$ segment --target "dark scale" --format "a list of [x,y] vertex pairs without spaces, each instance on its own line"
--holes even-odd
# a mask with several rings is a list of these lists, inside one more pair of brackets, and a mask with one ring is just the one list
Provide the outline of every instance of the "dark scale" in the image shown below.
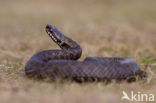
[[138,75],[141,77],[146,77],[146,72],[145,72],[140,69],[135,61],[129,58],[106,57],[88,57],[83,61],[77,61],[80,57],[82,53],[82,49],[81,48],[76,42],[71,39],[67,37],[62,33],[54,26],[48,24],[46,27],[46,31],[53,41],[60,46],[61,50],[47,50],[39,52],[33,55],[26,64],[25,67],[25,71],[27,76],[32,77],[40,77],[44,78],[48,77],[52,79],[53,80],[57,78],[58,77],[81,81],[89,81],[91,80],[102,81],[106,79],[109,80],[114,79],[118,80],[119,79],[125,79],[134,76]]

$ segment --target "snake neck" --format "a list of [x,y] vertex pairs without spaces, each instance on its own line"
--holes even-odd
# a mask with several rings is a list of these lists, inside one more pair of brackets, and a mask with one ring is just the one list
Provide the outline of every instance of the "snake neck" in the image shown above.
[[82,49],[79,47],[75,47],[77,48],[64,49],[63,48],[64,54],[64,56],[68,58],[65,58],[71,60],[76,60],[80,58],[82,53]]
[[58,28],[52,25],[48,24],[47,23],[46,29],[45,27],[47,33],[51,38],[62,50],[57,50],[53,51],[55,50],[52,51],[54,55],[50,57],[55,57],[53,58],[58,57],[55,59],[59,58],[58,59],[62,58],[61,59],[63,58],[66,59],[70,59],[75,60],[79,58],[80,58],[82,51],[81,47],[74,41],[68,37],[63,34]]
[[60,50],[60,52],[64,52],[63,53],[62,57],[63,55],[68,58],[65,59],[67,59],[76,60],[80,58],[82,53],[82,49],[81,49],[80,45],[76,44],[78,43],[68,37],[64,35],[63,34],[62,43],[62,44],[58,46],[63,50]]

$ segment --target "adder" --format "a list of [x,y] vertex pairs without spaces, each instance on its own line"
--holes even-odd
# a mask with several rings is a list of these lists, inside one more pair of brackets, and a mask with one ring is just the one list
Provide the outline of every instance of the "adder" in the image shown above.
[[28,61],[25,66],[25,72],[28,77],[36,77],[47,78],[47,77],[53,80],[57,78],[66,78],[74,80],[82,81],[83,80],[99,80],[97,81],[103,80],[122,79],[126,79],[135,76],[139,75],[141,77],[146,77],[146,72],[142,71],[138,66],[135,60],[134,60],[130,58],[110,57],[87,57],[82,61],[77,61],[80,57],[82,53],[82,50],[79,44],[78,44],[74,41],[59,31],[55,26],[48,24],[47,23],[46,30],[47,33],[51,38],[61,49],[47,50],[41,51],[33,55]]

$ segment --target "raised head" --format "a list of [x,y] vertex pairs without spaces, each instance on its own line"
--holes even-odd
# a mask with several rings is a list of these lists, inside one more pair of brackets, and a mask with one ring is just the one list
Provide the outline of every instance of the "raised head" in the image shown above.
[[62,33],[54,26],[49,24],[47,24],[46,27],[46,31],[48,34],[56,44],[58,44],[62,49],[66,49],[79,47],[79,45],[75,42],[69,38],[67,37]]
[[54,42],[60,46],[62,46],[63,42],[64,44],[63,40],[64,36],[55,26],[48,24],[46,26],[46,31],[50,37],[51,37]]

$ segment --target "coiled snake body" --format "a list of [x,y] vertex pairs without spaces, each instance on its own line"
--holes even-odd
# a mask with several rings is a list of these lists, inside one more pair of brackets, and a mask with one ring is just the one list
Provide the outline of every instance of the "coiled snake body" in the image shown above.
[[49,24],[46,27],[46,31],[51,38],[56,43],[60,46],[61,50],[55,49],[57,50],[47,50],[39,52],[33,55],[27,63],[26,62],[25,69],[26,75],[30,77],[41,77],[43,78],[48,77],[52,79],[56,79],[57,77],[74,79],[77,80],[90,80],[88,79],[95,80],[116,79],[125,79],[132,76],[139,75],[142,77],[146,76],[146,72],[143,72],[138,66],[134,60],[129,58],[107,57],[88,57],[83,61],[75,61],[80,58],[82,51],[81,47],[74,41],[62,34],[56,27]]

